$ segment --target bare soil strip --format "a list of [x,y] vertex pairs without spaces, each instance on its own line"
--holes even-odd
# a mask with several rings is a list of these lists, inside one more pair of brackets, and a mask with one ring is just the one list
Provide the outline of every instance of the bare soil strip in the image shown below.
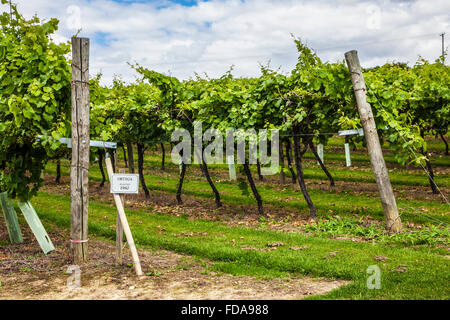
[[[20,245],[0,245],[0,300],[28,299],[32,300],[87,299],[107,300],[112,299],[177,299],[181,300],[236,299],[268,299],[272,300],[300,299],[313,295],[324,294],[350,282],[337,280],[292,277],[287,279],[258,279],[246,276],[234,276],[208,272],[204,266],[211,262],[206,261],[202,264],[191,257],[167,251],[155,251],[139,250],[143,270],[146,276],[140,280],[135,277],[129,250],[125,249],[124,266],[116,266],[114,262],[114,243],[90,237],[89,248],[89,262],[81,267],[81,288],[71,288],[66,285],[70,276],[66,271],[71,264],[69,255],[68,232],[61,230],[48,231],[57,250],[44,256],[28,228],[24,228],[24,243]],[[0,243],[4,244],[10,241],[3,220],[0,224]]]

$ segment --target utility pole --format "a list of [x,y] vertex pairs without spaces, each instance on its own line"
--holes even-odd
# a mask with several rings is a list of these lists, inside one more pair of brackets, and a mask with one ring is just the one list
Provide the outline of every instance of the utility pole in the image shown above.
[[445,33],[444,33],[440,34],[440,35],[442,39],[442,53],[443,61],[445,64],[445,55],[444,57],[445,49]]

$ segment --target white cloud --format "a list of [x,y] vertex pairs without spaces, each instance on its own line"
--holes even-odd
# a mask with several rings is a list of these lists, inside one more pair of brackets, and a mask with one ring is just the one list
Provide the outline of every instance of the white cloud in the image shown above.
[[[134,3],[124,4],[109,0],[54,1],[50,0],[16,0],[21,11],[28,16],[35,14],[44,18],[56,17],[61,20],[60,29],[55,37],[58,42],[69,38],[77,31],[68,29],[69,16],[66,9],[72,5],[80,6],[82,31],[81,36],[91,37],[91,73],[102,71],[106,82],[110,82],[114,74],[121,74],[127,80],[134,80],[135,74],[126,63],[135,61],[149,68],[162,72],[170,70],[173,75],[186,79],[196,73],[206,72],[211,76],[220,76],[234,63],[234,74],[238,76],[256,76],[259,72],[258,62],[266,63],[270,58],[274,67],[281,65],[283,70],[288,71],[296,64],[296,51],[290,33],[300,37],[316,49],[323,60],[342,60],[346,51],[357,48],[363,66],[371,66],[393,60],[414,63],[419,55],[431,60],[437,59],[441,52],[441,42],[439,34],[449,30],[450,14],[450,2],[445,0],[425,1],[356,1],[306,0],[302,1],[288,0],[213,0],[190,7],[166,4],[165,8],[157,9],[162,2]],[[379,28],[368,28],[368,19],[379,22]]]

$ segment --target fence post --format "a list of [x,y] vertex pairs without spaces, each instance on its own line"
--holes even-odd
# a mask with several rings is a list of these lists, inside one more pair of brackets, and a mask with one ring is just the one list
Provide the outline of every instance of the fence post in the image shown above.
[[88,184],[89,158],[90,146],[89,121],[89,39],[72,37],[72,80],[71,84],[72,92],[72,152],[71,175],[71,245],[74,264],[81,264],[87,260],[88,222],[88,205],[89,201]]
[[358,108],[366,139],[368,151],[370,158],[372,167],[380,196],[386,219],[386,227],[389,232],[400,232],[402,228],[402,224],[400,218],[395,198],[383,155],[373,115],[371,107],[366,100],[366,87],[358,56],[356,50],[345,53],[345,57],[350,73]]

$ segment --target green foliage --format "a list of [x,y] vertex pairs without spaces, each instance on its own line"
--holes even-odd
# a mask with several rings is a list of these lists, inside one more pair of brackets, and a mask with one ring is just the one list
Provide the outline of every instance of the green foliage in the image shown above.
[[[261,76],[257,78],[233,78],[231,69],[218,79],[202,78],[197,75],[195,79],[184,81],[150,70],[138,65],[131,65],[149,84],[159,90],[158,106],[155,111],[167,136],[179,126],[193,132],[193,123],[200,120],[205,128],[215,128],[225,133],[228,128],[257,129],[281,129],[281,134],[287,135],[295,133],[307,135],[299,140],[306,145],[314,138],[317,143],[327,144],[329,136],[320,133],[336,132],[340,130],[361,128],[360,119],[357,109],[350,77],[345,62],[323,63],[316,53],[299,39],[294,39],[299,53],[297,65],[288,77],[266,66],[261,66]],[[381,140],[387,140],[395,152],[395,159],[400,163],[404,163],[408,160],[419,162],[425,160],[422,156],[417,159],[411,159],[410,148],[417,152],[427,147],[420,133],[447,133],[450,110],[448,103],[449,91],[449,70],[440,60],[432,64],[420,59],[414,68],[409,68],[406,64],[396,63],[365,70],[365,74],[368,90],[368,102],[371,103]]]
[[160,91],[155,87],[142,82],[135,83],[127,85],[120,78],[116,77],[113,81],[112,87],[106,88],[99,85],[101,75],[91,80],[91,94],[94,98],[91,101],[91,110],[90,114],[91,122],[91,137],[95,137],[104,141],[115,141],[121,143],[133,143],[142,146],[142,151],[147,146],[154,145],[167,140],[158,109],[159,109]]
[[[450,69],[439,60],[434,63],[430,63],[420,58],[414,67],[410,68],[402,64],[388,64],[368,70],[365,75],[368,86],[368,102],[372,104],[376,118],[378,129],[387,126],[388,130],[380,132],[391,145],[395,152],[398,162],[405,163],[411,155],[409,149],[420,152],[423,147],[426,151],[426,144],[421,135],[441,133],[445,134],[448,130],[450,110],[449,100],[450,94]],[[422,162],[426,157],[421,156],[411,161]]]
[[[51,35],[58,29],[58,20],[51,19],[43,24],[37,17],[27,20],[18,13],[16,6],[12,4],[12,14],[8,10],[0,15],[1,24],[0,41],[0,189],[6,190],[12,198],[17,196],[22,200],[28,200],[35,194],[42,182],[40,176],[48,158],[54,155],[59,146],[59,142],[55,141],[67,133],[71,92],[70,87],[71,71],[66,56],[71,49],[67,43],[57,45],[51,39]],[[39,141],[35,140],[38,134],[44,137]]]
[[[254,129],[281,129],[281,135],[304,134],[300,141],[305,147],[312,141],[326,145],[330,136],[321,134],[361,127],[350,77],[346,65],[342,62],[331,63],[323,62],[316,53],[299,39],[294,39],[299,53],[297,65],[288,76],[266,66],[261,66],[261,76],[256,78],[233,78],[231,69],[218,79],[196,77],[185,82],[138,65],[130,65],[141,75],[142,80],[129,85],[117,77],[109,89],[100,85],[101,74],[90,79],[91,113],[91,138],[149,145],[169,140],[170,134],[180,126],[192,132],[196,121],[202,121],[204,129],[215,128],[225,133],[228,128]],[[57,139],[68,134],[70,95],[70,66],[65,57],[70,49],[68,44],[55,45],[49,37],[57,28],[58,22],[55,18],[43,23],[36,17],[26,21],[12,5],[12,14],[5,12],[0,15],[2,24],[0,44],[0,188],[8,191],[10,195],[28,199],[35,193],[40,184],[40,173],[47,160],[62,155]],[[381,139],[389,142],[399,163],[403,163],[410,158],[409,148],[418,151],[427,148],[422,135],[439,133],[444,134],[448,131],[450,86],[449,67],[444,65],[441,58],[433,64],[422,59],[412,68],[398,63],[365,70],[369,102],[372,106]],[[38,135],[44,136],[38,143],[34,137]],[[417,160],[424,161],[425,155]]]
[[237,180],[238,182],[238,186],[241,191],[241,195],[248,197],[250,196],[249,187],[248,183],[247,182],[244,178],[238,178]]
[[337,216],[325,219],[320,219],[305,226],[305,232],[313,233],[317,235],[332,236],[332,237],[346,235],[355,236],[373,240],[382,243],[393,243],[411,245],[428,245],[433,246],[439,244],[450,244],[450,229],[438,226],[430,225],[420,230],[406,231],[394,234],[389,234],[381,227],[377,224],[364,222],[362,217],[358,220],[347,217]]

